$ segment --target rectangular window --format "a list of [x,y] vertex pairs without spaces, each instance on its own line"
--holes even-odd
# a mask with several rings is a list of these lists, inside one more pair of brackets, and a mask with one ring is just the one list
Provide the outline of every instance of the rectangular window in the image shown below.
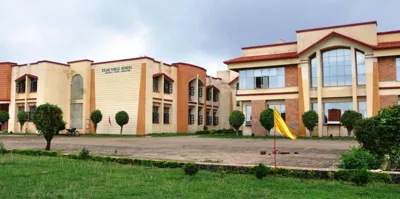
[[367,116],[367,103],[365,102],[358,102],[358,112],[362,114],[363,118],[366,118]]
[[252,119],[252,109],[251,105],[246,105],[246,116],[245,114],[246,118],[246,121],[251,121]]
[[19,93],[25,93],[25,88],[26,80],[24,79],[25,80],[18,81],[16,84],[16,92]]
[[190,96],[194,96],[194,87],[193,86],[189,86],[189,94]]
[[37,92],[37,79],[33,78],[29,79],[31,80],[31,83],[30,92]]
[[356,55],[357,77],[357,84],[360,85],[364,85],[366,84],[365,69],[365,56],[362,52],[356,51]]
[[313,110],[318,113],[318,103],[312,103],[311,106],[312,110]]
[[310,66],[311,70],[311,88],[316,88],[317,86],[317,64],[316,57],[313,57],[311,60],[311,68]]
[[168,81],[169,80],[164,80],[164,93],[170,94],[171,92],[172,94],[172,89],[173,85],[172,82]]
[[285,68],[283,67],[275,67],[273,68],[268,68],[249,70],[243,70],[239,71],[239,82],[238,86],[240,86],[239,89],[249,89],[272,88],[281,88],[285,87]]
[[158,112],[159,108],[158,106],[153,106],[153,115],[152,120],[154,124],[158,124],[159,122],[159,110]]
[[283,120],[285,121],[286,117],[285,119],[286,111],[286,109],[285,104],[270,104],[269,103],[268,108],[274,109],[275,106],[276,108],[279,112],[280,113]]
[[203,124],[203,117],[199,112],[198,119],[198,123],[199,125]]
[[340,111],[340,115],[342,115],[343,114],[345,110],[353,110],[353,103],[351,102],[328,102],[323,104],[324,106],[324,119],[325,123],[329,122],[329,117],[328,113],[330,109],[331,110],[338,109]]
[[397,81],[400,81],[400,57],[399,57],[397,58],[396,59],[396,69],[397,77]]
[[203,88],[201,87],[199,87],[198,94],[199,97],[203,97]]
[[158,77],[154,77],[153,80],[153,92],[159,92],[159,86]]
[[170,122],[170,113],[169,112],[170,108],[168,107],[164,107],[164,122],[163,120],[164,124],[169,124]]
[[217,92],[214,88],[213,90],[214,91],[213,94],[213,101],[216,102],[219,100],[219,95],[218,90]]
[[209,114],[208,112],[207,115],[207,119],[206,123],[207,121],[206,125],[212,125],[212,118]]
[[206,98],[206,100],[211,100],[211,95],[212,97],[211,90],[212,89],[207,89]]
[[192,113],[192,109],[188,109],[188,123],[190,124],[194,124],[194,115]]
[[213,120],[213,124],[214,126],[218,125],[219,121],[219,118],[214,115]]
[[28,117],[28,121],[32,121],[33,119],[34,113],[36,109],[36,104],[30,104],[29,107]]
[[21,104],[22,105],[16,105],[18,106],[18,110],[17,108],[18,112],[23,111],[25,111],[25,106]]
[[335,49],[328,51],[322,53],[323,86],[327,87],[332,86],[352,86],[352,78],[351,53],[351,49],[345,49],[339,48],[341,49]]

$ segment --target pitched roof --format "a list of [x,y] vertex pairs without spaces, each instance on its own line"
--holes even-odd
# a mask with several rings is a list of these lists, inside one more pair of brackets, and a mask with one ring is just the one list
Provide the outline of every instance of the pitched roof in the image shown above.
[[382,42],[378,43],[378,46],[377,44],[376,49],[385,49],[396,48],[400,48],[400,41],[394,41],[390,42]]
[[153,74],[153,78],[154,77],[164,76],[164,78],[171,82],[174,82],[174,80],[166,74],[164,73],[155,73],[157,74]]
[[225,64],[240,63],[246,62],[261,61],[274,60],[281,59],[294,58],[298,58],[297,52],[290,52],[288,53],[281,53],[264,55],[250,56],[245,56],[239,57],[225,61],[224,62]]
[[34,75],[30,74],[25,74],[21,76],[15,80],[17,82],[22,80],[25,79],[26,75],[27,76],[33,79],[38,79],[38,77]]

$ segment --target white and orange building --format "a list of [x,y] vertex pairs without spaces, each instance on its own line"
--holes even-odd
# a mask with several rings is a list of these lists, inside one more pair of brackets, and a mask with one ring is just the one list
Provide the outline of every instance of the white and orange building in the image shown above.
[[[19,110],[24,110],[31,114],[38,105],[45,103],[55,104],[63,110],[63,117],[67,124],[67,128],[76,128],[83,133],[93,133],[94,129],[90,119],[90,113],[97,108],[103,112],[103,119],[99,124],[97,132],[101,134],[110,134],[119,133],[119,127],[115,121],[115,114],[122,110],[126,111],[130,118],[129,122],[124,128],[124,134],[132,134],[143,135],[152,133],[171,132],[194,132],[202,129],[206,126],[210,129],[216,129],[229,128],[228,117],[230,113],[229,103],[221,103],[222,99],[229,98],[230,88],[228,84],[231,80],[228,71],[218,73],[224,78],[207,76],[205,69],[199,66],[185,63],[166,64],[149,57],[140,57],[128,59],[100,62],[94,62],[90,60],[79,60],[66,63],[59,63],[51,61],[40,61],[33,63],[20,65],[15,63],[5,62],[0,63],[0,82],[2,86],[0,90],[0,109],[8,111],[10,115],[10,120],[2,129],[19,133],[21,128],[16,115]],[[27,122],[22,129],[29,134],[37,132],[32,122]]]
[[[377,21],[368,22],[310,29],[296,31],[297,41],[291,42],[279,41],[273,44],[247,47],[242,48],[242,56],[225,61],[229,69],[239,73],[239,77],[230,83],[232,90],[232,94],[237,102],[237,108],[243,111],[246,116],[246,122],[243,128],[243,135],[266,135],[266,131],[259,123],[260,112],[268,107],[275,107],[282,112],[289,127],[300,136],[312,135],[317,136],[347,136],[347,132],[338,120],[345,110],[353,110],[361,112],[365,118],[375,115],[380,108],[398,104],[400,92],[400,31],[377,32]],[[315,110],[319,116],[318,126],[314,132],[306,132],[301,119],[302,114],[311,109]]]

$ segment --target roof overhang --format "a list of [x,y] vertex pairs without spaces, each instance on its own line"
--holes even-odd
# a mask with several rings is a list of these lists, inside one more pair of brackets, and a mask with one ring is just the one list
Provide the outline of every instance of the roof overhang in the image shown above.
[[17,82],[22,80],[26,78],[24,77],[29,77],[33,79],[38,79],[38,77],[34,75],[30,74],[25,74],[21,76],[15,80]]

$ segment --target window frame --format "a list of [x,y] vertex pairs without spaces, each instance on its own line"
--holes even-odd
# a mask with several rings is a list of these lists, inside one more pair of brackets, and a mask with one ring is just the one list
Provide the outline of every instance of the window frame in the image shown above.
[[153,106],[152,115],[152,123],[155,124],[159,124],[159,106]]
[[30,92],[37,92],[37,87],[38,79],[36,78],[30,78]]
[[159,92],[159,77],[153,77],[153,92]]
[[[345,47],[340,47],[336,48],[332,48],[321,52],[322,74],[322,86],[325,87],[335,87],[348,86],[352,86],[352,52],[351,48]],[[340,71],[339,67],[343,67],[343,75],[339,75],[339,71]],[[339,65],[337,60],[341,61],[341,58],[343,58],[343,65]],[[343,85],[339,85],[339,78],[343,80]],[[338,55],[339,50],[344,50],[342,55]],[[346,65],[346,57],[349,57],[349,61],[348,65]],[[334,60],[335,64],[331,66],[331,61],[332,61]],[[350,84],[347,84],[348,77],[350,80]],[[346,74],[347,70],[349,70],[351,74]],[[332,81],[333,82],[337,83],[335,85],[331,85]],[[333,56],[330,55],[334,53],[337,55]],[[333,81],[332,77],[333,78],[337,79]],[[332,73],[334,73],[337,75],[332,75]],[[340,59],[336,58],[340,57]],[[330,63],[327,65],[325,64]]]
[[[363,51],[356,49],[355,52],[355,57],[356,61],[355,59],[356,67],[356,73],[357,85],[366,85],[366,74],[365,57],[365,53]],[[358,53],[362,54],[364,57],[364,61],[363,65],[361,64],[360,63],[360,67],[363,66],[364,73],[363,74],[359,74],[359,68],[358,57]],[[364,83],[360,83],[359,80],[359,76],[362,75],[364,76]]]
[[166,124],[170,124],[170,107],[164,107],[163,119],[163,123]]
[[395,57],[395,61],[396,73],[396,81],[400,81],[400,57]]
[[26,78],[25,78],[21,80],[16,82],[16,93],[17,93],[21,94],[26,92]]

